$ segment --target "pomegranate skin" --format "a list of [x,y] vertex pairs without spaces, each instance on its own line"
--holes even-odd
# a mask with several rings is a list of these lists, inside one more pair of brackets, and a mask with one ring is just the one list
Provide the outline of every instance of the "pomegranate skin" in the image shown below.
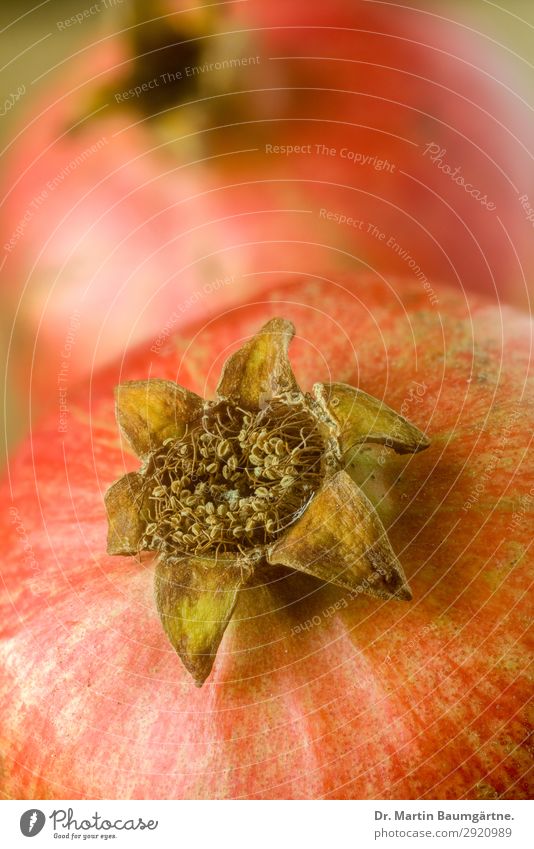
[[[466,300],[459,291],[435,287],[438,304],[430,304],[428,291],[410,281],[371,276],[332,280],[327,277],[273,286],[263,300],[238,306],[216,320],[189,325],[156,355],[146,343],[68,394],[65,432],[58,434],[58,411],[42,421],[9,465],[1,496],[2,583],[0,609],[2,791],[7,798],[284,798],[455,799],[528,798],[531,762],[528,667],[530,656],[527,592],[531,578],[532,454],[529,450],[533,406],[530,320],[509,308],[500,309],[479,296]],[[272,315],[285,315],[298,327],[290,357],[300,386],[309,390],[314,381],[336,380],[356,385],[402,411],[431,437],[432,447],[418,456],[381,458],[374,448],[349,467],[377,506],[415,594],[412,603],[388,603],[361,596],[354,598],[305,576],[274,570],[243,595],[207,683],[197,690],[166,640],[153,603],[153,562],[106,555],[106,520],[102,495],[110,483],[138,462],[118,440],[112,389],[120,381],[158,376],[175,380],[203,395],[213,392],[223,360]]]

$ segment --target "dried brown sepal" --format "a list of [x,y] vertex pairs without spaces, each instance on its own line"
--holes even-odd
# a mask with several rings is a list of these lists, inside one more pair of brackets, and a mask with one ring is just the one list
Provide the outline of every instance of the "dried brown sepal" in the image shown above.
[[135,472],[125,475],[115,482],[107,491],[105,495],[105,503],[108,521],[107,552],[111,555],[133,555],[137,553],[139,542],[143,534],[146,522],[142,516],[143,486],[143,476]]
[[116,387],[116,415],[121,431],[138,457],[143,459],[162,444],[163,440],[170,437],[177,438],[184,434],[187,423],[200,415],[203,407],[203,399],[186,389],[171,381],[159,379],[127,382]]
[[235,608],[239,591],[250,577],[251,571],[235,558],[184,557],[178,560],[168,561],[162,558],[157,564],[155,575],[155,593],[158,612],[164,629],[173,647],[198,686],[202,686],[212,669],[218,648]]
[[280,396],[286,393],[301,393],[288,360],[288,348],[296,330],[291,322],[280,318],[274,318],[265,324],[260,331],[225,362],[217,389],[218,397],[231,400],[235,404],[248,410],[258,410],[276,396]]
[[363,592],[386,599],[391,598],[410,600],[412,596],[401,566],[392,550],[383,526],[371,503],[346,472],[340,471],[323,484],[301,517],[269,551],[268,559],[271,564],[282,564],[353,591]]
[[430,441],[424,433],[383,402],[358,389],[342,383],[323,384],[319,383],[314,385],[314,393],[317,400],[339,427],[338,439],[343,453],[355,446],[364,443],[376,443],[386,445],[400,454],[413,453],[424,450],[430,445]]

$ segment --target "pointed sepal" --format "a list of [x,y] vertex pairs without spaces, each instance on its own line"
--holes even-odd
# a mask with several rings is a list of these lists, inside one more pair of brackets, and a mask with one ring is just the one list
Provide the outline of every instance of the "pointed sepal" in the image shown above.
[[365,495],[345,471],[340,471],[322,485],[303,514],[281,539],[272,546],[268,554],[268,561],[273,564],[282,564],[353,591],[366,593],[383,598],[394,598],[408,600],[412,598],[403,570],[391,547],[384,528],[375,510]]
[[187,424],[201,415],[204,401],[199,396],[171,381],[160,379],[151,379],[142,381],[132,381],[121,384],[115,389],[116,403],[116,415],[121,431],[138,457],[143,459],[152,451],[159,447],[166,438],[179,438],[184,434]]
[[145,527],[145,521],[142,516],[143,496],[143,477],[135,471],[125,475],[116,481],[107,491],[105,495],[105,503],[108,521],[107,553],[111,555],[135,555],[138,551],[138,544],[143,534]]
[[288,357],[288,348],[295,332],[293,324],[289,321],[275,317],[265,324],[260,331],[225,362],[217,389],[217,393],[220,398],[233,400],[236,405],[251,410],[262,409],[273,397],[288,393],[300,393]]
[[173,647],[198,686],[202,686],[212,669],[218,648],[235,608],[239,591],[250,577],[250,571],[235,558],[185,557],[171,561],[161,560],[157,563],[155,577],[155,592],[157,608],[165,631]]
[[401,415],[396,412],[383,402],[358,389],[342,383],[314,384],[314,396],[339,428],[338,439],[343,453],[361,443],[375,443],[388,446],[400,454],[415,453],[424,450],[430,445],[430,441],[426,435]]

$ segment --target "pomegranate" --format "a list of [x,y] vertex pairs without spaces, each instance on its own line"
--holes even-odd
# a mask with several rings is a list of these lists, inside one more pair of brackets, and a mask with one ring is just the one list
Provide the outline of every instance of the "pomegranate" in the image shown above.
[[[2,490],[1,693],[2,788],[5,796],[19,798],[430,798],[477,799],[529,797],[531,752],[528,706],[530,542],[533,504],[531,320],[512,309],[444,287],[435,287],[436,304],[421,284],[377,275],[347,279],[331,276],[271,285],[264,299],[236,306],[217,319],[188,325],[156,355],[148,341],[67,394],[10,462]],[[275,564],[262,580],[242,591],[207,681],[197,689],[163,632],[153,596],[154,564],[149,550],[137,557],[107,555],[104,491],[123,474],[135,472],[140,463],[118,435],[113,389],[130,381],[173,380],[199,396],[212,398],[223,362],[253,336],[262,324],[281,314],[299,329],[289,354],[297,384],[308,392],[314,382],[349,384],[389,405],[427,434],[432,444],[422,453],[399,455],[386,445],[358,444],[346,459],[345,471],[373,504],[411,588],[412,600],[394,601],[362,595]]]
[[17,309],[16,330],[23,370],[13,378],[19,388],[31,379],[32,408],[46,405],[49,374],[58,367],[73,315],[78,324],[70,360],[71,380],[113,357],[126,345],[147,336],[159,337],[172,315],[174,327],[221,310],[269,280],[262,272],[307,274],[324,265],[412,276],[431,288],[437,279],[519,303],[527,298],[523,277],[531,228],[518,196],[529,198],[531,125],[505,62],[484,48],[482,37],[434,14],[393,6],[385,14],[367,2],[269,4],[253,1],[186,12],[183,3],[134,4],[138,15],[124,33],[98,40],[58,71],[58,78],[21,131],[5,161],[6,187],[2,204],[4,267]]

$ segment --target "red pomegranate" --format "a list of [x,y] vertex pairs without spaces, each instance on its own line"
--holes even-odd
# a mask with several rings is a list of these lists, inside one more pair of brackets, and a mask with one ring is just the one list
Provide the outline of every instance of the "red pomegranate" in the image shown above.
[[[263,301],[235,307],[217,319],[189,325],[157,356],[148,342],[65,396],[63,404],[38,426],[9,467],[2,494],[1,658],[4,671],[0,699],[3,794],[17,798],[447,798],[460,799],[521,798],[530,796],[528,589],[531,578],[532,460],[531,321],[513,310],[446,288],[436,288],[436,304],[418,283],[372,276],[348,279],[325,277],[271,287]],[[386,402],[428,434],[432,445],[421,454],[400,456],[380,446],[366,446],[347,458],[347,470],[375,505],[412,589],[413,600],[400,602],[357,596],[292,570],[274,570],[241,595],[209,679],[198,690],[164,635],[153,599],[154,564],[149,557],[107,556],[104,492],[122,473],[138,468],[138,461],[119,440],[112,394],[116,384],[155,377],[174,380],[205,398],[212,396],[223,361],[276,314],[292,320],[297,329],[290,360],[299,385],[308,391],[315,381],[348,383]]]
[[438,279],[517,303],[526,299],[522,273],[531,229],[517,196],[530,193],[529,120],[501,57],[484,49],[482,36],[433,14],[393,6],[384,13],[366,2],[267,4],[255,1],[185,12],[183,3],[135,4],[141,11],[127,32],[97,40],[59,68],[55,82],[27,118],[6,159],[1,224],[5,274],[14,295],[16,337],[31,375],[32,407],[44,406],[74,317],[77,327],[69,365],[73,380],[145,336],[159,337],[172,315],[175,327],[238,301],[242,291],[257,292],[264,272],[308,274],[327,265],[411,276],[431,288]]

